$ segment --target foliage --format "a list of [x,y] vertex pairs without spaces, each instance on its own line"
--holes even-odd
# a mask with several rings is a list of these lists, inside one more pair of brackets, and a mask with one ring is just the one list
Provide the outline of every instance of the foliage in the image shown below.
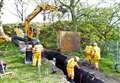
[[[62,81],[62,77],[63,77],[59,71],[57,74],[50,74],[51,70],[51,65],[47,62],[44,60],[42,62],[41,72],[40,75],[42,76],[38,76],[37,72],[36,67],[34,67],[30,65],[24,64],[24,61],[25,55],[20,53],[17,48],[12,45],[14,44],[8,43],[7,46],[8,46],[7,49],[8,53],[4,56],[0,56],[0,59],[6,61],[7,63],[7,71],[10,71],[15,73],[15,76],[13,77],[9,76],[9,75],[2,78],[1,77],[0,83],[18,83],[16,82],[21,83],[54,83],[52,82],[62,83],[60,82],[64,83],[64,81]],[[110,56],[105,56],[107,57],[101,59],[103,60],[100,63],[100,70],[105,74],[108,76],[114,77],[116,79],[120,79],[119,77],[120,75],[119,73],[116,73],[112,66],[114,63],[114,61],[112,57]],[[72,52],[69,54],[74,55],[80,56],[79,55],[81,54],[77,52]],[[17,52],[13,55],[12,53],[11,55],[11,51],[15,52],[14,51],[15,50],[19,52]],[[0,48],[3,48],[4,45],[0,45]],[[83,59],[82,56],[81,59]],[[6,47],[6,44],[5,45]]]
[[[19,26],[20,28],[19,23],[14,23],[12,24],[4,24],[3,27],[4,30],[7,35],[12,36],[14,32],[15,27],[16,28],[19,28]],[[42,29],[43,25],[44,24],[36,23],[32,23],[30,24],[32,28],[40,30],[38,29]],[[24,29],[24,28],[23,27],[23,29]]]
[[[84,49],[86,45],[93,41],[96,41],[102,50],[103,54],[102,52],[103,55],[108,55],[106,54],[110,51],[105,50],[107,49],[107,47],[105,42],[110,41],[117,41],[119,38],[119,26],[111,24],[111,19],[113,19],[112,14],[113,16],[114,10],[111,8],[97,8],[87,7],[89,8],[85,8],[80,12],[84,15],[80,17],[73,22],[74,21],[59,21],[49,24],[51,23],[49,23],[45,25],[40,25],[42,24],[36,23],[32,24],[31,26],[36,29],[36,28],[40,30],[40,33],[38,37],[43,45],[47,48],[57,48],[57,35],[60,30],[71,31],[75,31],[75,29],[74,27],[77,27],[77,32],[80,32],[81,38],[80,36],[81,41],[80,42],[82,51]],[[18,25],[14,24],[15,25],[10,24],[12,25],[4,25],[5,32],[10,35],[13,33],[13,28],[14,28]],[[75,23],[75,26],[74,25]]]
[[4,24],[3,27],[4,31],[7,35],[12,36],[14,32],[14,28],[17,28],[18,26],[18,24]]
[[[74,12],[74,8],[76,7],[73,7],[73,12],[71,11],[74,15],[73,16],[74,21],[59,21],[49,24],[44,25],[37,23],[32,23],[31,26],[36,29],[40,30],[40,34],[38,34],[38,37],[45,48],[57,48],[57,38],[58,32],[62,30],[69,31],[75,31],[80,32],[80,40],[81,38],[80,45],[81,47],[80,52],[69,52],[69,54],[73,55],[80,56],[84,55],[83,50],[85,47],[85,46],[89,44],[90,42],[95,41],[97,42],[99,47],[101,48],[102,56],[104,56],[104,57],[101,62],[101,71],[102,69],[104,73],[111,76],[115,76],[119,77],[120,75],[119,75],[112,70],[112,66],[110,65],[113,65],[115,61],[111,55],[115,55],[115,53],[111,54],[110,49],[113,44],[109,43],[112,41],[118,41],[120,40],[119,35],[119,26],[117,25],[117,21],[114,22],[111,22],[115,20],[114,18],[118,17],[118,19],[117,20],[119,21],[118,9],[116,10],[112,8],[94,8],[90,7],[84,8],[79,11],[75,9],[75,10],[79,12],[77,14],[81,13],[80,14],[80,17],[78,14],[78,16],[75,20],[74,16],[76,12]],[[22,63],[24,58],[24,54],[22,57],[18,52],[17,56],[8,56],[4,57],[0,56],[1,60],[2,58],[5,59],[10,64],[9,69],[14,71],[18,74],[16,78],[11,81],[11,82],[26,82],[34,80],[33,82],[39,82],[37,81],[41,79],[35,80],[36,78],[35,72],[35,68],[34,68],[29,65],[27,66]],[[3,25],[6,35],[7,34],[10,36],[12,36],[14,31],[13,31],[15,27],[18,27],[18,24],[5,24],[7,25]],[[5,51],[17,51],[17,50],[11,43],[9,47],[9,43],[5,43],[4,45],[0,45],[0,50]],[[3,78],[2,81],[8,81],[11,79]],[[42,70],[47,66],[49,69],[49,65],[45,65]],[[14,55],[9,53],[4,55]],[[27,73],[30,73],[29,77],[27,77]],[[116,48],[112,47],[112,51],[113,50]],[[43,80],[46,76],[43,75]],[[69,0],[71,1],[71,2],[76,0]],[[19,61],[18,62],[18,63],[15,62]],[[19,78],[21,77],[23,77],[23,78]],[[8,47],[5,46],[7,46],[8,44]],[[31,69],[33,70],[28,70]],[[63,1],[65,0],[61,0]],[[83,58],[82,56],[81,58]],[[77,0],[78,1],[80,0]],[[20,77],[19,76],[20,74]],[[17,81],[16,80],[17,78]]]
[[[51,74],[51,66],[53,66],[46,61],[47,60],[42,60],[42,62],[41,71],[39,75],[37,69],[38,68],[31,66],[33,65],[24,64],[25,54],[21,54],[17,48],[17,47],[13,45],[15,44],[10,43],[6,43],[2,45],[0,45],[0,49],[1,53],[3,51],[7,51],[8,52],[4,54],[4,55],[3,57],[0,53],[0,60],[2,60],[6,62],[7,64],[7,71],[10,72],[14,72],[15,76],[11,76],[11,75],[4,76],[1,78],[0,79],[0,83],[54,83],[52,82],[62,83],[60,82],[64,83],[64,80],[62,79],[63,77],[62,73],[58,71],[56,74]],[[2,51],[1,50],[2,48]]]
[[[39,38],[44,46],[48,48],[57,48],[57,36],[59,31],[62,30],[70,30],[69,27],[70,29],[69,25],[70,27],[70,23],[66,21],[67,22],[63,21],[65,22],[57,22],[52,24],[48,26],[45,26],[40,32]],[[66,29],[66,27],[67,27],[67,28]]]
[[120,74],[119,73],[115,71],[114,67],[115,63],[115,61],[112,56],[105,56],[107,57],[103,58],[102,59],[100,62],[100,70],[107,76],[109,76],[115,79],[120,80],[119,75],[120,77]]

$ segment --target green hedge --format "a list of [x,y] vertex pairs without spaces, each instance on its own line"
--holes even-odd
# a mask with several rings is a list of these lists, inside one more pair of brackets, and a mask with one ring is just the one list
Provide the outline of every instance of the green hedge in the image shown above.
[[[105,50],[109,48],[105,45],[107,43],[101,43],[104,42],[113,40],[117,40],[119,35],[118,34],[118,30],[113,27],[108,27],[105,26],[105,28],[102,24],[97,27],[94,25],[88,22],[89,23],[85,22],[87,23],[83,22],[78,22],[80,21],[76,22],[75,22],[77,29],[78,32],[80,32],[80,36],[81,40],[80,43],[81,49],[82,51],[85,47],[87,45],[92,41],[96,41],[102,50],[103,53],[101,54],[106,54],[104,55],[109,54],[106,52],[110,52]],[[69,21],[60,21],[50,24],[45,24],[45,25],[37,23],[33,23],[30,25],[34,28],[39,30],[40,31],[40,35],[39,33],[38,37],[43,45],[47,48],[57,48],[57,37],[58,31],[62,30],[69,31],[75,31],[75,28],[71,25],[73,25],[73,22]],[[14,28],[19,26],[17,25],[19,24],[7,24],[3,26],[5,31],[5,33],[6,33],[11,36],[13,33]],[[106,33],[108,34],[103,34],[103,31],[107,30],[107,27],[109,30],[109,28],[111,28],[109,32]]]

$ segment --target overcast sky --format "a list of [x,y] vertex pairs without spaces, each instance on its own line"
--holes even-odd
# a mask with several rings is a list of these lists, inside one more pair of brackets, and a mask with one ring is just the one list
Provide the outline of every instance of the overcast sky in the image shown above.
[[[14,15],[15,13],[15,11],[14,0],[5,0],[5,4],[3,10],[4,13],[2,17],[3,23],[13,23],[20,22],[18,18]],[[29,6],[26,11],[26,15],[28,15],[33,11],[37,4],[30,4],[27,6]],[[43,22],[43,16],[40,14],[36,16],[32,21],[33,22]],[[100,1],[98,0],[88,0],[90,4],[93,4],[91,5],[96,4],[97,1]],[[106,6],[105,2],[104,4],[100,5],[102,6]],[[120,0],[117,0],[115,1],[120,2]],[[86,0],[80,0],[84,2]],[[109,1],[111,0],[107,0],[105,1]]]
[[[4,13],[2,17],[3,23],[13,23],[20,22],[20,21],[16,15],[13,14],[16,14],[15,5],[14,4],[14,0],[5,0],[4,4],[5,3],[3,10]],[[26,16],[32,12],[36,6],[38,4],[28,4],[30,5],[26,5],[28,6],[26,10]],[[32,21],[37,21],[42,20],[41,17],[42,19],[42,15],[40,15],[36,16],[36,18]],[[41,19],[38,19],[39,18]]]

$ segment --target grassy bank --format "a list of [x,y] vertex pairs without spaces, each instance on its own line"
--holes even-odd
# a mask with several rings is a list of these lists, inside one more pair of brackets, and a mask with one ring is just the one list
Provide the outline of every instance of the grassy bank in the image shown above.
[[[21,54],[18,50],[13,44],[8,44],[8,45],[7,49],[6,47],[2,47],[3,45],[0,46],[1,48],[1,50],[5,50],[5,51],[7,50],[6,54],[4,54],[0,55],[0,60],[3,60],[7,62],[7,69],[8,67],[7,71],[8,71],[12,72],[11,71],[15,73],[15,75],[16,76],[12,77],[8,75],[9,76],[5,76],[1,78],[0,79],[0,83],[55,83],[53,82],[59,83],[63,83],[64,81],[63,76],[61,72],[57,72],[57,74],[51,74],[51,64],[45,60],[42,61],[42,64],[40,73],[38,75],[38,71],[37,68],[32,66],[33,65],[24,64],[24,62],[25,54]],[[11,46],[13,45],[13,47]]]
[[[45,60],[42,61],[41,71],[39,75],[37,69],[38,68],[31,66],[33,65],[28,65],[24,64],[24,62],[25,54],[21,54],[18,49],[19,48],[10,43],[8,43],[0,45],[0,50],[4,52],[0,54],[0,60],[3,60],[7,62],[8,69],[7,70],[7,71],[11,71],[15,73],[15,76],[12,78],[11,76],[7,76],[2,78],[0,78],[0,83],[55,83],[53,82],[61,83],[65,83],[63,79],[63,74],[62,76],[61,72],[57,72],[57,74],[51,74],[51,65]],[[114,61],[112,57],[108,56],[104,58],[103,57],[100,63],[100,70],[105,74],[108,76],[110,76],[116,79],[119,79],[120,81],[120,73],[115,72],[115,70],[114,70],[112,65],[114,64],[113,60]],[[82,61],[83,57],[82,54],[81,54],[78,52],[72,52],[68,54],[73,55],[80,56]]]

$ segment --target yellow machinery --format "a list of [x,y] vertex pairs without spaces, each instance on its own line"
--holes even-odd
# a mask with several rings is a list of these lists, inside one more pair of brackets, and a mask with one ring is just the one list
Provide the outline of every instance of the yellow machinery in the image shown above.
[[[40,5],[39,5],[35,8],[31,14],[27,16],[25,20],[22,24],[22,25],[24,28],[25,33],[27,34],[28,38],[32,39],[33,35],[33,33],[30,27],[30,23],[32,19],[42,11],[46,11],[47,10],[51,12],[55,11],[56,10],[63,12],[64,12],[64,8],[63,10],[62,6],[59,7],[51,5],[45,3]],[[5,38],[2,36],[0,36],[0,42],[5,42]],[[19,37],[19,34],[25,34],[18,31],[17,32],[15,31],[17,36]],[[4,38],[4,39],[3,40],[3,38]]]
[[33,34],[34,33],[29,34],[29,31],[31,31],[30,28],[30,21],[37,15],[42,11],[50,10],[48,11],[52,12],[56,10],[59,10],[58,7],[52,5],[46,4],[41,4],[43,5],[38,5],[30,15],[28,15],[23,24],[23,25],[25,32],[26,34],[27,32],[27,36],[30,38],[32,38]]
[[[35,16],[36,16],[42,11],[47,11],[52,12],[56,10],[57,12],[57,10],[62,12],[63,8],[62,10],[62,7],[59,7],[51,5],[45,3],[40,5],[39,5],[35,8],[31,14],[27,16],[24,22],[23,22],[21,27],[24,29],[24,33],[21,29],[20,31],[20,28],[18,28],[14,30],[16,34],[14,36],[13,34],[12,41],[13,42],[17,45],[19,45],[19,41],[24,41],[31,40],[33,37],[33,30],[30,26],[30,23],[33,18],[35,18]],[[27,37],[24,36],[27,35]]]

